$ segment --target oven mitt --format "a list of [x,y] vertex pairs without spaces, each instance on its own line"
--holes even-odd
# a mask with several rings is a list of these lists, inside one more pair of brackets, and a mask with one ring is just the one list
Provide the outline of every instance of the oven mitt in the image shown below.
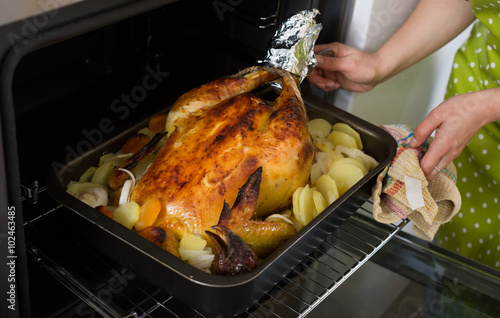
[[455,165],[451,162],[431,181],[427,181],[423,172],[420,167],[420,160],[428,149],[433,137],[428,138],[419,148],[410,148],[409,143],[414,131],[406,125],[388,125],[381,127],[392,135],[397,141],[397,153],[391,164],[384,169],[378,176],[372,192],[373,202],[373,214],[376,221],[383,223],[392,223],[407,218],[413,221],[413,229],[417,235],[427,240],[432,240],[440,225],[449,221],[459,211],[461,204],[461,197],[456,185],[457,175]]

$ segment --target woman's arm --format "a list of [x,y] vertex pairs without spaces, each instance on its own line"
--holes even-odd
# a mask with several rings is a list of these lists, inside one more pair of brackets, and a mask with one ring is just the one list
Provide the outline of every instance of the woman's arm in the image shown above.
[[469,26],[476,19],[468,1],[464,0],[421,0],[413,12],[407,20],[384,44],[376,53],[383,62],[381,68],[382,80],[387,79],[418,62],[440,48],[453,39]]
[[442,103],[430,112],[428,116],[416,127],[414,135],[409,146],[416,147],[421,145],[431,134],[435,130],[435,139],[431,144],[428,151],[422,159],[420,164],[424,173],[429,180],[433,179],[438,173],[434,168],[442,169],[451,161],[457,157],[475,134],[485,125],[492,122],[500,120],[500,88],[494,88],[453,96]]
[[468,1],[462,0],[421,0],[405,23],[374,53],[366,53],[351,47],[338,43],[319,45],[315,46],[315,53],[328,48],[334,50],[335,58],[316,55],[319,64],[315,71],[308,79],[311,83],[326,91],[340,88],[358,92],[367,91],[426,57],[447,43],[459,34],[474,21],[475,17]]

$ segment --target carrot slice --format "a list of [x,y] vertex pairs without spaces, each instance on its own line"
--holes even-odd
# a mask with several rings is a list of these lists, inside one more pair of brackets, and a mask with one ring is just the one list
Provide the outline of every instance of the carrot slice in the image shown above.
[[166,123],[167,115],[166,113],[162,113],[154,116],[149,120],[148,127],[151,131],[155,133],[159,133],[165,130],[166,128]]
[[112,213],[106,206],[100,205],[101,206],[97,206],[96,209],[103,214],[111,218],[113,218],[113,214]]
[[139,218],[135,225],[135,229],[138,231],[144,230],[144,229],[153,225],[157,218],[161,210],[161,204],[159,199],[155,198],[146,202],[141,208],[139,214]]

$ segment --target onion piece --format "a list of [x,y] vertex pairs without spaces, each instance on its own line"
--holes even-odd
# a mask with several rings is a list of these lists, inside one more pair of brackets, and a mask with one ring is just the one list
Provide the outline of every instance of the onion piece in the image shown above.
[[118,206],[121,206],[129,202],[131,192],[133,188],[132,186],[133,182],[132,180],[126,180],[122,188],[119,200]]
[[136,180],[134,174],[130,171],[126,169],[120,168],[118,168],[118,170],[123,171],[129,175],[131,177],[132,181],[132,188],[136,187],[135,186]]
[[120,170],[128,174],[131,178],[131,180],[126,180],[123,185],[119,199],[119,203],[118,206],[120,206],[129,202],[130,200],[131,193],[135,186],[136,180],[134,174],[130,171],[126,169],[121,168],[117,169]]
[[265,220],[265,221],[274,222],[271,220],[275,219],[276,221],[281,220],[285,222],[293,225],[293,222],[288,218],[281,214],[270,214]]
[[101,205],[105,205],[104,206],[108,204],[108,194],[106,190],[100,187],[95,187],[91,188],[88,188],[83,191],[77,195],[77,198],[81,201],[94,208]]
[[213,254],[203,254],[195,256],[194,257],[188,260],[188,263],[198,269],[201,270],[209,269],[211,266],[213,262],[215,255]]

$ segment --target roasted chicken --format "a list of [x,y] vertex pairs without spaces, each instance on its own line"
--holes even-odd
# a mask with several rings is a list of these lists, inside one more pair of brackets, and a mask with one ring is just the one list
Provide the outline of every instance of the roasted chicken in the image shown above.
[[[134,188],[131,199],[141,205],[153,199],[160,199],[162,208],[154,226],[163,229],[166,234],[161,246],[176,256],[179,242],[185,233],[201,235],[213,242],[212,247],[226,243],[224,248],[241,246],[227,241],[235,235],[243,240],[259,256],[268,255],[297,231],[292,224],[285,222],[267,222],[261,220],[267,215],[278,212],[290,206],[293,192],[308,182],[313,156],[313,146],[307,126],[306,111],[297,86],[296,80],[290,73],[270,68],[253,67],[229,78],[215,80],[192,90],[181,96],[172,107],[167,118],[166,129],[168,136],[153,163]],[[274,102],[268,102],[250,92],[273,81],[280,83],[283,88]],[[221,241],[213,236],[218,235]]]

